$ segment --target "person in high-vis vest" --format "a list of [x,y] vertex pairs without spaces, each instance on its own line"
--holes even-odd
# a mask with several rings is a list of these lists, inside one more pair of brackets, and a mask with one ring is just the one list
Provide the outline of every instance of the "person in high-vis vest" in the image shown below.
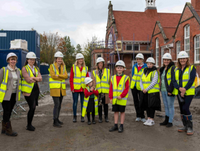
[[160,111],[161,109],[160,93],[160,85],[159,87],[160,78],[157,69],[154,65],[155,65],[155,61],[154,58],[150,57],[146,60],[147,66],[147,68],[145,68],[141,78],[140,81],[141,92],[140,97],[140,101],[142,108],[147,111],[147,114],[148,120],[143,124],[148,126],[152,126],[156,123],[154,121],[155,111],[158,110]]
[[7,56],[6,60],[8,63],[9,64],[5,67],[1,68],[0,73],[0,101],[2,104],[3,112],[2,129],[1,134],[5,134],[9,136],[17,136],[18,134],[12,130],[12,128],[10,118],[14,107],[16,102],[20,100],[21,90],[21,80],[20,69],[17,68],[16,65],[18,57],[17,56],[15,53],[9,53]]
[[85,81],[86,87],[84,91],[84,100],[82,112],[82,117],[83,117],[87,114],[88,121],[88,125],[91,125],[90,116],[91,113],[92,115],[92,123],[95,124],[96,124],[95,119],[95,115],[98,115],[98,98],[97,98],[99,93],[97,89],[94,87],[93,83],[93,79],[89,77],[85,78]]
[[[73,65],[71,69],[70,76],[70,86],[73,98],[73,121],[74,123],[77,122],[77,113],[78,97],[80,94],[81,110],[81,114],[82,112],[84,97],[84,90],[86,87],[85,83],[84,81],[86,77],[89,77],[88,70],[88,68],[85,63],[83,54],[79,53],[76,56],[76,61]],[[84,122],[84,117],[81,116],[81,122]]]
[[[117,129],[119,133],[122,133],[124,129],[123,124],[124,124],[125,116],[125,110],[127,102],[128,96],[129,86],[130,80],[129,76],[125,75],[124,72],[124,71],[126,67],[124,61],[120,60],[118,61],[117,61],[115,65],[117,73],[117,74],[111,77],[111,80],[109,92],[110,103],[112,104],[112,110],[114,113],[114,126],[109,129],[110,132],[117,131]],[[120,118],[121,118],[120,121],[121,123],[119,128],[118,129],[118,124],[119,112],[121,113]]]
[[34,115],[36,107],[37,105],[38,107],[38,101],[40,90],[39,92],[39,87],[38,82],[40,82],[42,81],[42,77],[40,73],[39,69],[37,66],[36,60],[36,56],[34,52],[29,52],[28,54],[27,52],[25,65],[22,69],[22,92],[28,104],[29,108],[29,110],[27,116],[27,130],[31,131],[35,131],[35,127],[32,124],[32,122]]
[[105,65],[105,61],[102,57],[98,57],[96,61],[96,65],[97,69],[92,72],[92,80],[93,78],[95,88],[97,89],[99,93],[98,100],[98,105],[99,119],[99,123],[101,123],[103,122],[102,117],[102,105],[104,109],[104,117],[106,122],[109,122],[108,117],[108,111],[109,95],[110,79],[110,70],[104,67]]
[[189,56],[185,51],[181,51],[178,55],[178,60],[177,67],[175,70],[175,77],[173,80],[174,87],[176,88],[176,92],[175,93],[178,97],[178,99],[183,126],[182,128],[178,129],[178,132],[187,132],[187,135],[193,135],[193,128],[192,115],[189,109],[191,103],[195,94],[195,82],[194,82],[196,75],[196,68],[194,65],[190,65],[189,60]]
[[137,63],[133,66],[132,71],[132,75],[131,86],[130,86],[133,98],[135,108],[136,112],[136,120],[135,120],[136,122],[140,121],[144,122],[146,121],[144,113],[144,110],[140,108],[139,101],[139,95],[141,91],[140,85],[140,81],[141,75],[146,67],[147,67],[146,63],[144,63],[144,58],[143,54],[139,53],[136,55],[136,59]]
[[162,58],[163,60],[163,67],[160,68],[161,87],[162,98],[163,100],[165,111],[165,118],[164,122],[160,123],[161,126],[172,127],[173,125],[172,123],[173,121],[175,109],[174,109],[175,93],[175,89],[172,80],[175,75],[174,69],[175,71],[175,65],[173,61],[172,62],[172,57],[170,53],[165,53]]
[[63,122],[60,121],[59,118],[63,96],[66,96],[66,85],[65,81],[68,77],[67,70],[66,72],[66,67],[63,61],[63,54],[59,51],[54,54],[54,56],[55,60],[53,64],[50,65],[49,72],[50,73],[49,78],[49,82],[50,94],[52,97],[54,102],[53,117],[54,123],[53,121],[53,126],[58,128],[62,127],[63,123]]

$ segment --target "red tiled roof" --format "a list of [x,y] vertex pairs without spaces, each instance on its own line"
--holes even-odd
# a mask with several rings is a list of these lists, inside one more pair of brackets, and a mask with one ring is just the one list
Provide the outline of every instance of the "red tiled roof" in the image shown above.
[[163,27],[164,33],[165,33],[167,38],[169,39],[173,36],[176,29],[176,27]]
[[[118,39],[120,39],[123,37],[124,40],[133,40],[133,33],[134,35],[134,40],[137,41],[150,41],[153,30],[155,26],[156,21],[160,21],[162,27],[171,27],[175,28],[177,25],[180,18],[181,14],[171,13],[157,13],[156,10],[149,10],[145,12],[141,12],[121,11],[113,11],[114,16],[117,29],[118,33]],[[166,36],[171,36],[174,29],[173,30],[171,29],[166,28]]]

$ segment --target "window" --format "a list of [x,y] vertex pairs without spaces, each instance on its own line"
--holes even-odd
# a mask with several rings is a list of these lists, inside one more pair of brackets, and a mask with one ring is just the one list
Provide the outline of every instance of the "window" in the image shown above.
[[194,40],[194,63],[200,63],[200,35],[199,35],[195,37]]
[[159,66],[159,39],[157,37],[156,42],[156,66]]
[[109,34],[108,43],[108,48],[113,48],[113,40],[112,33]]
[[126,46],[126,50],[133,50],[132,47],[134,45],[130,44],[127,44]]
[[184,49],[188,54],[189,56],[190,46],[190,26],[188,25],[186,25],[184,29]]
[[176,55],[178,59],[178,55],[181,50],[180,45],[180,41],[179,41],[177,42],[176,43]]
[[134,50],[138,51],[140,48],[139,44],[134,44]]

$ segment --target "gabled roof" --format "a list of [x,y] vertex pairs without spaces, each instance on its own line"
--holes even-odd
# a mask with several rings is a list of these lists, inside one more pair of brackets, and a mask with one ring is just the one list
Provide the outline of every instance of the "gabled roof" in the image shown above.
[[183,16],[184,12],[186,8],[187,7],[188,7],[193,15],[194,18],[195,16],[195,18],[199,24],[200,26],[200,11],[196,11],[193,7],[191,3],[188,2],[186,3],[181,16],[179,20],[178,25],[175,31],[174,36],[175,36],[178,29],[179,27],[180,22],[181,24],[181,20]]
[[141,12],[121,11],[113,11],[114,16],[115,18],[115,22],[118,33],[118,39],[120,39],[123,37],[124,40],[128,40],[133,41],[133,33],[134,35],[134,41],[150,41],[155,24],[156,21],[159,20],[163,27],[164,30],[166,27],[166,35],[171,35],[172,29],[170,28],[176,28],[176,26],[181,15],[182,14],[174,13],[157,13],[157,11],[153,12],[154,13],[145,12]]

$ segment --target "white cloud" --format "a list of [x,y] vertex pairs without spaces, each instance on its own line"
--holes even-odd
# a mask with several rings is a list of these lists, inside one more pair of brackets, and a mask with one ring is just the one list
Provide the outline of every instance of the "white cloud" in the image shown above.
[[106,28],[106,22],[102,23],[96,24],[91,24],[85,23],[78,26],[76,30],[70,31],[62,31],[58,29],[56,30],[54,30],[54,32],[58,32],[61,36],[68,36],[76,42],[76,44],[84,45],[88,40],[91,41],[93,36],[95,36],[99,39],[97,40],[105,40]]
[[168,7],[164,8],[158,12],[164,12],[177,13],[182,13],[183,9],[184,9],[184,5],[181,5],[173,7]]

